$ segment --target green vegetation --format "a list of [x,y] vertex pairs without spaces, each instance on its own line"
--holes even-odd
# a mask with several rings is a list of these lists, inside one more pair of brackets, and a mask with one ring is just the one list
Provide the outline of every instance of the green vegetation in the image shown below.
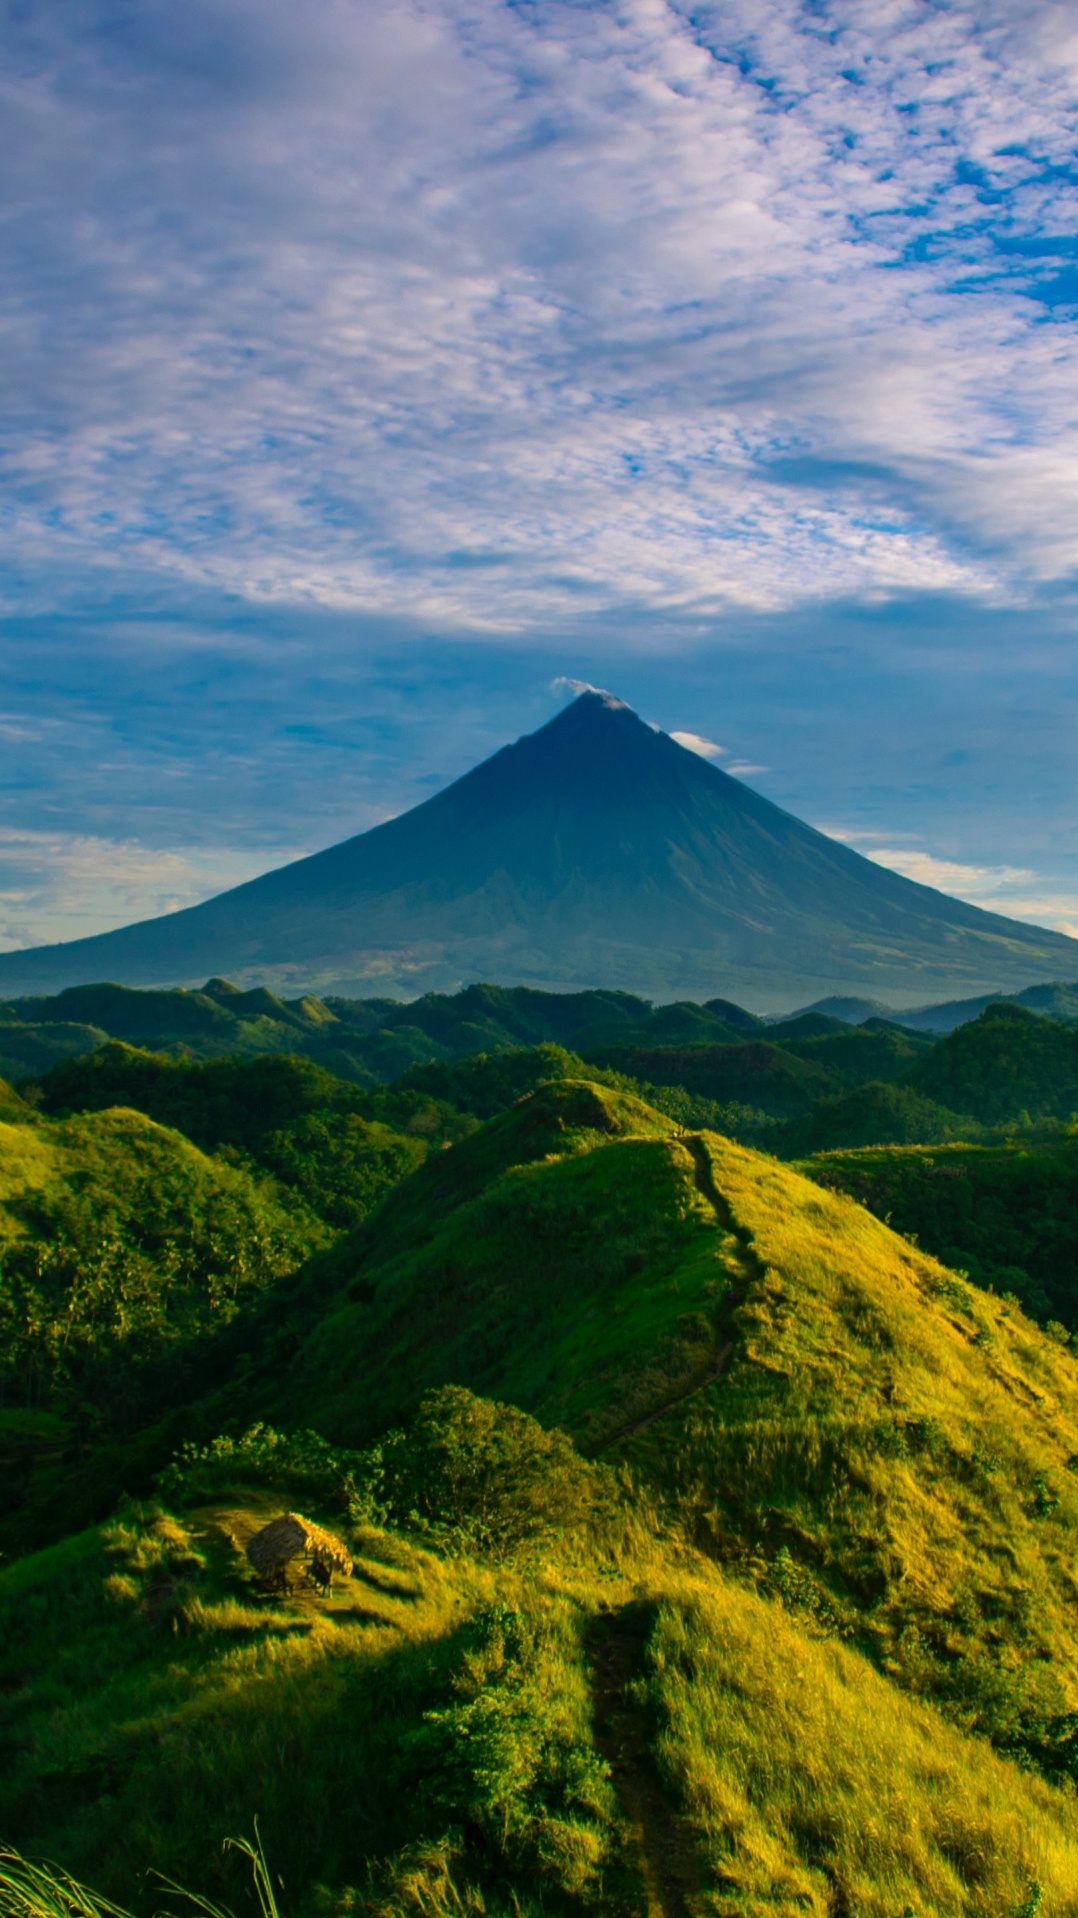
[[1026,1311],[1039,1320],[1059,1322],[1078,1330],[1078,1141],[1032,1144],[1014,1140],[1003,1146],[948,1145],[944,1150],[857,1151],[825,1153],[805,1163],[804,1170],[822,1184],[849,1192],[890,1225],[987,1290],[1017,1295]]
[[248,1294],[261,1292],[328,1237],[313,1214],[283,1207],[273,1190],[238,1168],[205,1157],[187,1140],[133,1112],[119,1109],[60,1122],[0,1125],[0,1310],[3,1320],[0,1408],[66,1411],[79,1425],[104,1423],[129,1430],[170,1385],[179,1352],[187,1354],[236,1316]]
[[984,1130],[976,1121],[964,1119],[906,1085],[870,1082],[852,1091],[821,1100],[801,1119],[790,1124],[781,1140],[783,1151],[795,1156],[826,1151],[832,1147],[879,1146],[902,1144],[934,1144],[952,1140],[978,1138]]
[[212,979],[201,990],[143,991],[109,985],[70,988],[51,998],[23,999],[0,1004],[0,1069],[13,1079],[45,1072],[65,1057],[86,1053],[107,1038],[197,1060],[285,1052],[305,1056],[345,1079],[361,1084],[387,1083],[416,1064],[460,1058],[479,1052],[552,1044],[583,1050],[625,1035],[636,1042],[694,1044],[737,1039],[760,1023],[725,1001],[658,1007],[627,993],[602,991],[563,994],[476,984],[453,996],[434,993],[408,1004],[386,999],[302,998],[286,1002],[264,988],[242,992],[224,980]]
[[[310,1061],[291,1055],[267,1055],[248,1060],[227,1059],[199,1064],[110,1043],[88,1057],[54,1069],[46,1078],[23,1089],[49,1114],[98,1111],[125,1104],[183,1132],[205,1152],[229,1150],[236,1158],[270,1172],[283,1185],[295,1191],[329,1224],[343,1228],[357,1225],[387,1189],[423,1160],[429,1136],[458,1137],[464,1130],[451,1113],[428,1100],[366,1095]],[[402,1130],[363,1114],[391,1109]]]
[[[733,1007],[659,1008],[613,994],[557,996],[482,989],[410,1008],[272,1001],[213,982],[203,994],[122,995],[187,1004],[188,1039],[134,1028],[162,1007],[125,1008],[129,1031],[0,1090],[0,1918],[138,1918],[195,1907],[211,1918],[851,1918],[1078,1915],[1078,1358],[1078,1139],[1070,1136],[1070,1028],[1006,1006],[937,1041],[877,1021],[852,1032],[819,1015],[747,1037]],[[291,1509],[333,1532],[352,1571],[260,1581],[244,1549],[256,1530]],[[218,1014],[249,1028],[244,1044],[197,1057]],[[315,1052],[351,1018],[347,1077]],[[97,1024],[111,987],[54,1023]],[[395,1046],[411,1058],[391,1085],[373,1082]],[[254,1043],[260,1020],[300,1038]]]
[[1024,1117],[1066,1119],[1078,1109],[1078,1028],[1040,1017],[1016,1005],[994,1004],[972,1025],[960,1027],[937,1043],[909,1074],[909,1083],[927,1096],[993,1126]]

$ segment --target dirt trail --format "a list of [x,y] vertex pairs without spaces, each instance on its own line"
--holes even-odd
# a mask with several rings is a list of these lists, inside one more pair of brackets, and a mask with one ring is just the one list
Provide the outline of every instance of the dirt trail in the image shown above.
[[[694,1183],[713,1211],[719,1227],[737,1241],[738,1282],[731,1286],[716,1332],[722,1331],[721,1320],[743,1299],[750,1284],[759,1278],[761,1271],[760,1261],[748,1233],[740,1226],[716,1184],[705,1142],[698,1134],[687,1134],[679,1139],[692,1158]],[[612,1433],[595,1446],[596,1455],[640,1433],[666,1414],[721,1378],[734,1352],[734,1338],[730,1335],[721,1341],[710,1366],[649,1412]]]
[[750,1235],[735,1217],[729,1204],[716,1185],[712,1163],[704,1139],[698,1134],[686,1134],[680,1139],[693,1160],[694,1183],[715,1214],[720,1227],[734,1237],[738,1244],[741,1269],[746,1284],[761,1276],[761,1263]]
[[696,1918],[700,1908],[699,1883],[693,1844],[687,1823],[671,1806],[663,1790],[649,1748],[646,1708],[632,1697],[631,1681],[639,1675],[650,1621],[648,1608],[637,1605],[596,1619],[588,1643],[593,1679],[593,1722],[596,1745],[609,1766],[618,1801],[630,1827],[630,1852],[641,1881],[645,1918]]
[[730,1338],[719,1350],[712,1365],[702,1374],[695,1377],[681,1390],[666,1399],[657,1407],[613,1433],[594,1448],[594,1455],[597,1456],[614,1444],[619,1444],[646,1429],[664,1415],[719,1379],[725,1370],[734,1350],[734,1341]]

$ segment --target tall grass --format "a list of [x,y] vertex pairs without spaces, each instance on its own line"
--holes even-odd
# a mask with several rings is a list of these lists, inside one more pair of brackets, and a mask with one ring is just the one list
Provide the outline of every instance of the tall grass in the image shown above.
[[[131,1918],[131,1913],[53,1865],[29,1860],[10,1848],[0,1849],[0,1918]],[[280,1918],[276,1893],[256,1821],[254,1839],[229,1838],[225,1845],[249,1860],[254,1891],[260,1918]],[[159,1879],[164,1890],[208,1918],[233,1918],[230,1911],[198,1894],[189,1892],[166,1878]]]

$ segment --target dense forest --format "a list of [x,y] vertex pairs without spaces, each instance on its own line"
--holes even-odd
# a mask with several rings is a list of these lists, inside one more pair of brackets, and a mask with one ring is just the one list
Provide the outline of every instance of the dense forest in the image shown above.
[[[413,1003],[284,1001],[214,980],[201,993],[85,988],[0,1009],[0,1751],[0,1911],[90,1917],[116,1904],[145,1918],[179,1893],[279,1918],[758,1914],[1078,1914],[1078,1646],[1073,1577],[1078,1486],[1078,1025],[1003,1001],[941,1034],[874,1015],[855,1027],[821,1011],[767,1025],[724,1001],[661,1007],[618,993],[547,994],[483,987]],[[257,1542],[289,1512],[309,1544],[270,1578]]]

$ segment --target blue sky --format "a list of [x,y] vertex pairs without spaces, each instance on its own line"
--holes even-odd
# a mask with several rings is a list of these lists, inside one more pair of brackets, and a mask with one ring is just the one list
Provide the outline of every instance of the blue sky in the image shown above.
[[20,0],[0,23],[4,218],[0,226],[0,948],[74,935],[175,906],[387,817],[556,710],[568,677],[611,686],[657,723],[710,742],[761,791],[875,856],[969,897],[1078,931],[1075,726],[1078,613],[1078,18],[1070,5],[761,0],[702,6],[328,0]]

